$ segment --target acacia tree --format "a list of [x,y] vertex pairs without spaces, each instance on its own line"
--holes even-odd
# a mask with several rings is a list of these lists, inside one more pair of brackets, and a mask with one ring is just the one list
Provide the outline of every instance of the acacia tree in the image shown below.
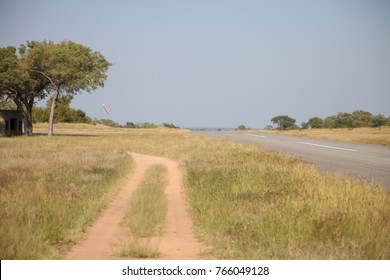
[[308,121],[309,127],[313,129],[317,128],[321,128],[323,127],[323,123],[324,123],[323,119],[320,118],[316,116],[311,118]]
[[51,42],[28,41],[26,45],[20,45],[18,54],[15,47],[10,47],[0,48],[0,99],[11,99],[16,105],[18,109],[22,111],[24,120],[24,131],[26,135],[32,135],[33,130],[32,121],[32,111],[34,103],[38,100],[46,98],[48,95],[52,95],[53,101],[51,106],[51,110],[49,122],[49,135],[53,135],[54,112],[57,106],[58,100],[61,94],[72,96],[83,91],[90,92],[100,86],[104,86],[104,81],[107,77],[106,73],[111,64],[98,52],[94,52],[87,47],[70,41],[64,41],[58,44]]
[[12,100],[16,105],[17,108],[22,112],[24,121],[24,133],[27,135],[32,135],[33,131],[32,120],[32,111],[33,105],[36,99],[43,99],[46,95],[44,90],[48,83],[45,79],[41,79],[38,77],[31,76],[22,68],[20,56],[17,55],[16,48],[11,46],[11,47],[0,48],[0,93],[0,97]]
[[286,115],[280,115],[282,116],[277,116],[271,119],[272,122],[277,125],[277,129],[280,130],[285,130],[290,129],[295,127],[295,124],[296,120]]
[[63,41],[57,45],[50,41],[40,43],[34,42],[24,47],[22,59],[25,69],[33,76],[37,76],[47,81],[46,92],[52,96],[52,101],[49,122],[48,135],[53,135],[54,114],[60,95],[64,94],[72,96],[83,91],[90,92],[104,85],[108,69],[112,64],[107,61],[99,52],[94,52],[89,48],[71,41]]

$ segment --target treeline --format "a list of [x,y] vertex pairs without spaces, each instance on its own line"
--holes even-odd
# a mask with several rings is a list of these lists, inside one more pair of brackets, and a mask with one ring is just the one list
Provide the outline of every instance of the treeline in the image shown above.
[[316,128],[348,128],[371,127],[380,127],[386,125],[390,125],[390,117],[386,118],[383,114],[374,115],[369,112],[364,111],[360,110],[357,110],[351,113],[342,112],[335,115],[329,116],[324,119],[317,117],[311,117],[308,121],[301,124],[301,129]]
[[126,122],[126,125],[123,127],[130,128],[156,128],[160,127],[173,128],[180,128],[171,123],[164,123],[160,125],[157,125],[153,123],[148,122],[140,123]]
[[[81,110],[72,108],[70,105],[73,98],[72,96],[61,96],[58,100],[54,119],[56,123],[86,123],[95,125],[100,124],[112,127],[121,128],[156,128],[160,127],[173,128],[180,128],[170,123],[164,123],[160,125],[148,122],[139,123],[127,122],[124,126],[110,119],[92,119],[91,117],[87,116],[85,112]],[[34,106],[32,112],[33,123],[43,123],[49,121],[50,114],[50,110],[52,103],[52,97],[46,103],[46,107],[38,107]]]
[[110,119],[105,119],[97,120],[95,119],[90,123],[95,124],[101,124],[112,127],[121,128],[136,128],[141,129],[139,128],[146,129],[150,129],[162,127],[169,128],[174,128],[176,129],[181,128],[169,123],[164,123],[160,125],[148,122],[138,123],[128,122],[127,121],[125,125],[122,125]]
[[[92,119],[88,116],[86,114],[84,111],[76,109],[69,107],[72,100],[72,96],[61,96],[58,100],[57,107],[54,114],[54,123],[92,123]],[[54,99],[50,98],[46,103],[46,107],[38,107],[34,106],[32,111],[32,115],[33,123],[44,123],[49,122],[52,100]]]
[[356,110],[351,113],[341,112],[336,115],[332,115],[327,117],[323,119],[316,116],[311,118],[306,122],[302,122],[301,126],[296,125],[296,120],[286,115],[281,116],[277,116],[271,119],[276,128],[272,126],[267,126],[266,129],[288,130],[295,129],[305,129],[326,128],[330,129],[337,128],[350,128],[348,129],[363,127],[379,127],[387,125],[390,125],[390,117],[386,117],[382,114],[374,115],[369,112],[361,110]]

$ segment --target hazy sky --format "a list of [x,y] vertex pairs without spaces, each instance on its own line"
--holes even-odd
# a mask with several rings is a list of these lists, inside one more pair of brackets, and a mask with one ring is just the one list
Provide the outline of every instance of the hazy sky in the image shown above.
[[390,0],[328,0],[324,1],[240,0],[156,0],[100,1],[60,0],[0,0],[0,47],[11,45],[18,46],[28,40],[51,40],[58,42],[67,39],[83,44],[102,53],[114,66],[110,68],[105,87],[90,94],[86,93],[75,98],[72,106],[83,110],[91,117],[101,118],[101,104],[105,103],[110,109],[109,115],[102,114],[102,118],[110,118],[120,123],[130,122],[167,122],[186,127],[236,127],[240,124],[261,128],[270,123],[270,119],[276,115],[287,114],[297,119],[298,124],[313,116],[323,117],[343,111],[349,112],[359,109],[390,115]]

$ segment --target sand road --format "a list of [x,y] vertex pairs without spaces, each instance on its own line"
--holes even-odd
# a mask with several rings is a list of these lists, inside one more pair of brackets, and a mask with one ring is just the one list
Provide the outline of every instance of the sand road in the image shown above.
[[162,254],[161,259],[174,260],[190,260],[199,259],[199,253],[203,252],[202,244],[195,239],[192,232],[192,222],[188,213],[188,207],[183,190],[183,177],[178,162],[165,158],[133,153],[128,153],[132,157],[136,167],[123,184],[118,193],[102,212],[99,218],[86,230],[85,235],[69,252],[64,259],[80,260],[84,259],[91,260],[100,260],[121,259],[115,249],[129,239],[128,232],[127,234],[122,230],[120,225],[125,215],[125,211],[131,202],[132,194],[138,187],[142,180],[146,170],[150,165],[159,164],[166,166],[168,173],[168,183],[165,190],[166,196],[168,203],[168,210],[164,232],[162,236],[152,238],[148,242],[158,249]]

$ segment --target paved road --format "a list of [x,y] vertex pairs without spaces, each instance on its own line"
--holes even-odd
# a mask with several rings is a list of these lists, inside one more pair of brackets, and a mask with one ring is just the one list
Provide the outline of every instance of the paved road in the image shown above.
[[264,147],[293,154],[304,160],[314,164],[321,169],[359,178],[367,181],[372,184],[380,184],[390,189],[390,148],[388,147],[374,145],[326,140],[310,138],[284,136],[269,134],[247,133],[239,133],[231,131],[194,131],[193,134],[197,135],[222,138],[242,143],[258,144]]

